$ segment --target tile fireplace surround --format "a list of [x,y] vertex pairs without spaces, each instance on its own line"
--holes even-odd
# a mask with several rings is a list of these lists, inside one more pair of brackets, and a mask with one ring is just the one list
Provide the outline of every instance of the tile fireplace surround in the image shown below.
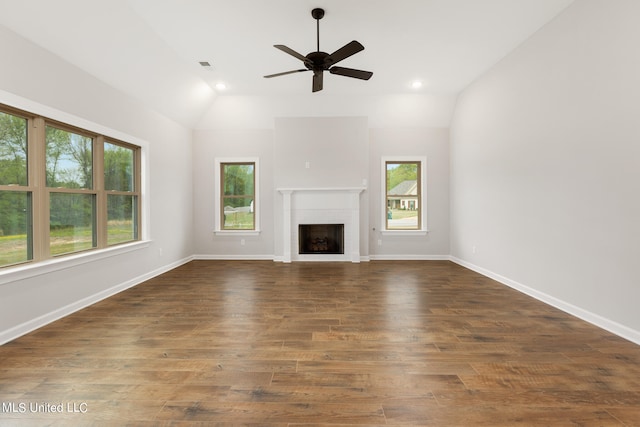
[[[360,262],[360,194],[366,189],[357,187],[349,188],[281,188],[277,190],[283,195],[282,211],[283,219],[283,234],[282,239],[284,252],[282,260],[285,264],[294,261],[350,261],[356,263]],[[344,224],[344,254],[298,254],[298,230],[300,224]]]

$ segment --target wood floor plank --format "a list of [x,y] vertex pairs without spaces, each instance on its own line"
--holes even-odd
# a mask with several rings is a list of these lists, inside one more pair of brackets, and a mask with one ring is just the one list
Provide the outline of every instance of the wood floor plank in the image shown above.
[[[211,426],[318,427],[391,426],[634,425],[640,417],[640,347],[478,274],[447,261],[378,261],[366,263],[274,263],[270,261],[193,261],[35,331],[0,347],[0,425],[31,426]],[[29,405],[84,405],[86,412],[29,411]]]

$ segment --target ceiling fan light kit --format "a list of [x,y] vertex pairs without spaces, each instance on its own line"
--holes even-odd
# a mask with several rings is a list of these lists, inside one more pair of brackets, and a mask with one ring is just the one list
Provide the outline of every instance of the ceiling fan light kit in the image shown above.
[[331,54],[320,51],[319,36],[319,21],[324,17],[325,11],[320,8],[314,8],[311,13],[312,17],[317,21],[317,50],[308,54],[305,56],[284,45],[274,45],[274,47],[302,61],[305,68],[263,76],[266,78],[271,78],[296,73],[309,71],[313,71],[312,91],[317,92],[323,90],[323,72],[328,71],[333,74],[364,80],[369,80],[373,74],[373,72],[335,66],[335,64],[363,50],[364,46],[355,40],[348,43]]

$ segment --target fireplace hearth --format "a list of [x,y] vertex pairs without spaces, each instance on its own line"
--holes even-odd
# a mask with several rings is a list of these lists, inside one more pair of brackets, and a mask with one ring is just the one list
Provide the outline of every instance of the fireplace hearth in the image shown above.
[[299,240],[299,254],[344,254],[344,224],[299,224],[298,234]]

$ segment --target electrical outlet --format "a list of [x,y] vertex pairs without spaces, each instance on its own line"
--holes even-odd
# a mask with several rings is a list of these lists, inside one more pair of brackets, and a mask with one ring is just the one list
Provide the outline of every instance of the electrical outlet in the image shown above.
[[245,239],[241,239],[240,242],[240,243],[243,247],[245,244]]
[[382,244],[382,240],[380,239],[378,239],[378,246],[381,246]]

